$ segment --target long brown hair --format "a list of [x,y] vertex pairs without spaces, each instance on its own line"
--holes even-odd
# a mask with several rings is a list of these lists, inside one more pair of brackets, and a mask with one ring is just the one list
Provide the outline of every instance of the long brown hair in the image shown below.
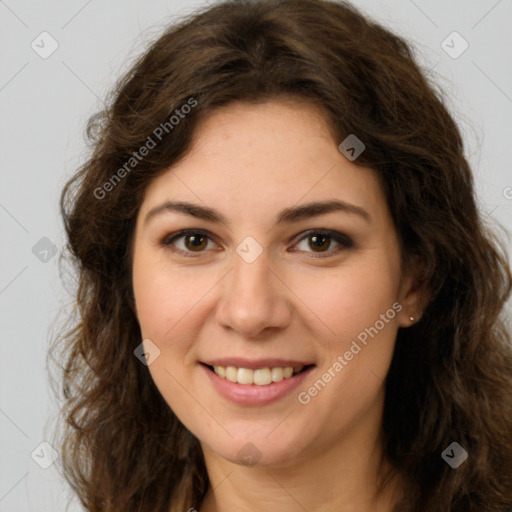
[[[209,484],[198,440],[182,425],[156,389],[147,369],[133,354],[142,339],[135,312],[131,279],[131,245],[136,217],[146,185],[185,155],[198,122],[205,113],[235,100],[260,101],[286,94],[308,99],[323,107],[340,142],[353,132],[367,147],[355,163],[373,168],[379,177],[400,240],[404,263],[418,256],[425,264],[424,282],[430,291],[430,303],[416,326],[398,331],[394,357],[386,382],[383,447],[386,458],[406,482],[397,512],[507,512],[512,506],[512,353],[509,335],[500,315],[511,288],[511,275],[503,249],[477,210],[472,175],[464,155],[461,134],[443,103],[440,91],[421,72],[407,43],[364,16],[349,4],[314,0],[223,2],[168,28],[117,84],[104,111],[90,119],[88,131],[92,154],[63,190],[61,206],[71,254],[77,273],[76,312],[68,329],[53,345],[53,362],[60,363],[63,406],[62,461],[65,475],[87,511],[183,511],[200,505]],[[454,441],[470,454],[462,465],[453,470],[440,455]],[[133,157],[150,139],[155,143],[144,158]],[[170,119],[177,109],[181,112],[178,123]]]

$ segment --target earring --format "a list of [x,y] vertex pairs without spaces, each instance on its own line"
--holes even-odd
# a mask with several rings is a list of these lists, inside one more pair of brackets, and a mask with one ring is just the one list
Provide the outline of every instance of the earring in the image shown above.
[[412,322],[416,321],[415,320],[414,316],[410,315],[412,316],[409,316],[409,320]]

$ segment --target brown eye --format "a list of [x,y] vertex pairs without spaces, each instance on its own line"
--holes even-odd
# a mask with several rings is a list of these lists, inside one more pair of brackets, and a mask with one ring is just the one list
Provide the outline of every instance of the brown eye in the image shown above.
[[295,245],[293,250],[308,253],[312,257],[324,257],[333,256],[344,250],[351,249],[354,245],[352,239],[346,235],[343,234],[336,231],[327,230],[311,230],[308,232],[304,233],[302,237],[296,245]]
[[318,235],[312,235],[308,237],[309,243],[309,247],[315,252],[322,252],[328,249],[331,243],[331,237],[327,235],[320,234]]
[[206,246],[208,241],[208,237],[204,235],[198,234],[192,234],[190,235],[185,235],[184,237],[185,243],[185,247],[189,250],[197,252],[203,250]]
[[182,231],[166,237],[161,241],[161,245],[176,251],[181,254],[191,256],[196,255],[198,256],[202,253],[215,248],[215,243],[209,235],[205,232],[194,230],[187,231]]

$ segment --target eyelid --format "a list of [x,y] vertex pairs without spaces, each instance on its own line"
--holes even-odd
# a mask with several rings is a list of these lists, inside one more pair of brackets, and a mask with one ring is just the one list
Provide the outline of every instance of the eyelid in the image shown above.
[[206,236],[213,240],[217,237],[210,232],[206,230],[197,228],[187,228],[165,235],[162,240],[162,244],[168,244],[177,239],[185,235],[190,234],[198,234]]

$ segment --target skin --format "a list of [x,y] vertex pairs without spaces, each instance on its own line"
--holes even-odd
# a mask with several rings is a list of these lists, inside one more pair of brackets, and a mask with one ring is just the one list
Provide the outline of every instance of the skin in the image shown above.
[[[374,171],[349,161],[338,149],[339,142],[319,107],[291,96],[255,104],[236,102],[210,113],[199,125],[190,152],[176,165],[149,184],[137,217],[133,259],[133,284],[138,318],[144,339],[149,339],[161,352],[148,367],[160,393],[185,426],[199,439],[203,450],[211,487],[202,504],[194,506],[202,511],[263,510],[266,504],[282,511],[390,511],[399,486],[397,478],[385,492],[377,495],[377,484],[381,469],[381,429],[384,398],[384,380],[390,364],[398,328],[412,325],[409,315],[421,316],[423,298],[413,271],[401,268],[399,242],[386,202]],[[251,358],[274,357],[307,361],[316,365],[299,388],[275,403],[257,407],[236,405],[217,393],[200,362],[228,356]],[[306,391],[347,351],[360,332],[374,324],[396,302],[403,307],[306,406],[298,401],[298,392]],[[365,209],[370,221],[357,214],[338,211],[276,225],[276,217],[283,209],[312,202],[341,200]],[[199,219],[187,214],[166,210],[145,219],[149,211],[167,201],[185,201],[214,209],[225,217],[224,224]],[[353,247],[344,247],[331,238],[319,253],[305,232],[312,229],[334,230],[352,238]],[[202,229],[212,234],[198,252],[186,237],[163,246],[181,229]],[[248,235],[254,238],[264,251],[249,264],[235,250]],[[249,467],[239,460],[238,452],[249,442],[257,448],[260,459]]]

